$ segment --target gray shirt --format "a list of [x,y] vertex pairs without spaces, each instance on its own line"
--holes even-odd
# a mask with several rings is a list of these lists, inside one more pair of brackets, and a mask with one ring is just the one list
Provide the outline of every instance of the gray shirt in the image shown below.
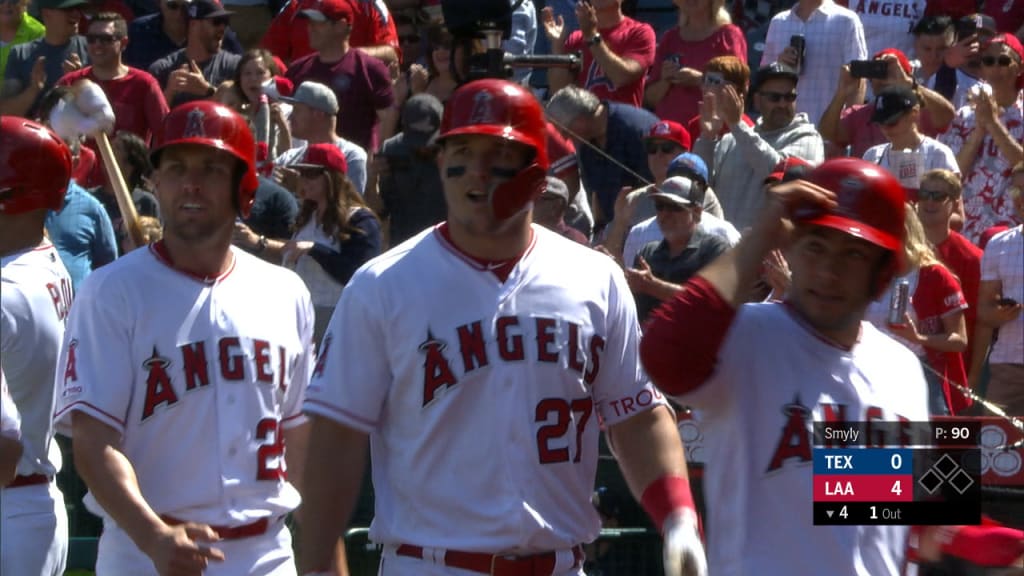
[[11,98],[21,93],[29,86],[33,67],[39,57],[45,57],[46,80],[43,89],[30,108],[29,115],[34,116],[42,95],[52,88],[65,73],[63,67],[64,61],[70,59],[72,54],[77,54],[83,66],[89,64],[85,38],[76,34],[68,43],[58,46],[47,43],[43,37],[27,43],[15,45],[10,52],[4,76],[2,98]]
[[[215,55],[205,62],[196,62],[208,84],[215,88],[224,81],[233,79],[237,67],[241,59],[241,56],[220,49]],[[186,48],[182,48],[156,61],[149,67],[149,71],[157,80],[162,90],[166,90],[170,74],[175,70],[188,65],[189,61],[186,52]],[[199,95],[179,93],[168,104],[172,109],[179,105],[187,102],[206,98],[206,95]]]

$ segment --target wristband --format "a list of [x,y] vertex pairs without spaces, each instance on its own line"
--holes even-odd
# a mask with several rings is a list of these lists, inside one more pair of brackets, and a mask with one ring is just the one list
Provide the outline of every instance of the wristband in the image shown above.
[[643,493],[641,499],[641,504],[655,525],[659,532],[661,532],[666,518],[674,512],[680,509],[686,509],[695,510],[695,506],[691,492],[688,479],[680,476],[665,475],[650,483]]

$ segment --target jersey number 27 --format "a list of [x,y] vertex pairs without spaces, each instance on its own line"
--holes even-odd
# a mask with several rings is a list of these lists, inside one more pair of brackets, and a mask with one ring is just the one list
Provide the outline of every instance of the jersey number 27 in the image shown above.
[[[580,462],[582,450],[582,439],[585,428],[593,410],[593,400],[590,396],[569,401],[561,398],[547,398],[542,400],[537,404],[535,412],[535,423],[548,422],[551,414],[555,414],[555,421],[540,427],[537,432],[537,444],[539,459],[542,464],[565,462],[569,460],[569,447],[551,448],[550,443],[554,440],[564,438],[568,432],[571,421],[575,419],[576,439],[575,445],[576,452],[572,462]],[[578,415],[573,419],[574,413]]]
[[258,422],[255,436],[256,440],[263,442],[257,450],[257,480],[282,481],[286,479],[286,475],[284,467],[284,457],[285,445],[279,421],[273,418],[264,418]]

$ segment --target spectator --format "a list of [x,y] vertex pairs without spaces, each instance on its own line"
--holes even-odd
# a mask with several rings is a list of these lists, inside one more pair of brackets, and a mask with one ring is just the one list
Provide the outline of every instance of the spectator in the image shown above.
[[424,57],[424,39],[417,24],[417,18],[415,12],[393,12],[401,57],[400,70],[406,73],[412,64],[426,65],[426,61]]
[[[731,18],[747,35],[748,41],[760,33],[760,39],[764,39],[764,33],[767,29],[773,16],[794,6],[797,0],[732,0]],[[747,60],[749,61],[759,62],[759,60]]]
[[724,7],[725,0],[698,0],[679,3],[679,24],[664,33],[657,47],[654,62],[645,92],[645,104],[653,108],[656,115],[663,120],[671,120],[685,124],[698,115],[705,67],[712,58],[723,56],[734,56],[745,64],[747,56],[746,40],[741,29],[732,24],[728,11]]
[[955,109],[959,109],[968,103],[968,97],[972,88],[982,81],[981,47],[997,34],[995,22],[991,17],[979,14],[972,14],[957,20],[955,27],[957,40],[953,47],[946,52],[945,60],[946,65],[957,69],[957,79],[956,88],[952,101]]
[[70,86],[83,78],[97,83],[106,95],[114,111],[115,119],[114,132],[127,131],[138,136],[146,143],[161,125],[169,109],[160,86],[153,76],[144,71],[129,67],[122,62],[122,53],[129,40],[127,36],[127,24],[119,14],[112,12],[103,12],[95,15],[89,22],[86,36],[87,48],[91,65],[69,73],[60,78],[57,84]]
[[[733,56],[723,56],[710,59],[703,71],[704,77],[701,88],[701,102],[710,93],[719,88],[718,75],[727,84],[733,86],[737,93],[743,100],[743,110],[747,109],[747,95],[749,91],[750,69],[744,62]],[[685,125],[692,141],[700,137],[701,120],[699,112],[690,118]],[[741,120],[751,128],[755,125],[754,121],[744,112]],[[729,127],[723,125],[720,136],[724,136],[728,131]]]
[[975,339],[982,251],[960,234],[951,228],[951,221],[960,203],[962,187],[960,178],[949,170],[929,170],[922,176],[916,210],[928,241],[933,247],[938,258],[959,280],[968,306],[965,310],[965,321],[968,345],[963,357],[966,365],[973,358],[972,351],[975,345]]
[[941,141],[957,152],[957,161],[963,175],[964,185],[963,197],[965,220],[962,232],[971,242],[977,242],[982,232],[993,225],[1013,224],[1014,210],[1008,197],[1001,193],[1007,186],[1011,168],[1024,158],[1024,92],[1022,88],[1024,49],[1014,36],[1003,34],[992,39],[983,50],[983,77],[991,88],[992,94],[980,89],[972,97],[969,105],[959,110],[950,130],[941,136]]
[[[669,176],[669,165],[683,154],[690,151],[691,145],[689,135],[680,124],[670,121],[661,121],[653,126],[644,141],[648,158],[648,166],[654,178],[653,183],[634,190],[623,188],[616,199],[615,210],[615,217],[606,229],[607,233],[604,243],[605,248],[616,258],[622,258],[625,239],[633,226],[656,216],[652,194]],[[693,177],[692,181],[703,190],[704,200],[703,209],[705,213],[709,211],[720,211],[716,197],[706,189],[706,179]],[[632,258],[622,262],[632,263]]]
[[569,202],[569,190],[563,181],[548,175],[545,189],[534,203],[532,214],[533,222],[560,234],[568,239],[589,247],[589,241],[582,233],[566,224],[564,218]]
[[[257,123],[259,108],[264,85],[276,77],[289,84],[282,76],[283,72],[269,51],[258,47],[243,54],[237,66],[233,81],[240,99],[240,112],[254,128],[254,135],[258,141],[268,145],[272,142],[275,149],[267,151],[267,157],[272,159],[292,147],[288,118],[292,109],[287,103],[275,100],[269,103],[270,128],[268,134]],[[258,162],[266,159],[257,158]]]
[[[886,141],[881,129],[871,121],[875,103],[848,105],[849,98],[860,90],[861,81],[852,77],[849,64],[844,64],[840,69],[840,77],[836,92],[829,106],[820,118],[819,127],[823,137],[834,145],[843,148],[850,146],[850,156],[862,157],[868,148]],[[934,138],[948,127],[953,118],[954,111],[950,103],[938,93],[918,84],[915,90],[921,103],[922,109],[919,124],[920,131],[926,135]],[[884,60],[888,62],[888,77],[884,79],[874,79],[870,80],[873,95],[891,86],[914,87],[913,69],[905,54],[896,50],[884,50],[874,56],[873,60]]]
[[[821,117],[835,91],[837,81],[835,71],[852,60],[862,60],[868,58],[862,25],[856,13],[837,5],[831,0],[799,0],[796,6],[773,17],[770,24],[760,65],[764,67],[777,61],[799,71],[801,89],[795,109],[804,113],[814,122]],[[849,92],[846,104],[851,106],[864,101],[864,88],[862,84],[857,89]],[[803,60],[798,62],[799,54],[791,45],[793,36],[802,36],[805,44]]]
[[236,33],[242,49],[248,51],[258,47],[269,27],[277,5],[276,1],[272,4],[270,0],[225,0],[224,6],[236,15],[233,28]]
[[[130,132],[121,131],[117,133],[111,144],[114,155],[131,196],[136,211],[139,216],[150,216],[159,219],[160,215],[157,199],[148,188],[149,184],[148,180],[153,170],[149,157],[148,147],[138,136]],[[112,186],[108,179],[104,184],[91,190],[92,194],[98,199],[105,209],[114,231],[119,254],[123,254],[136,247],[130,242],[126,242],[128,234],[124,226],[123,217]]]
[[[293,106],[289,119],[292,135],[310,144],[331,143],[338,147],[345,157],[347,166],[346,176],[353,184],[360,195],[364,193],[366,182],[366,170],[367,154],[365,150],[356,144],[338,135],[335,124],[339,108],[335,95],[327,86],[311,81],[300,84],[293,97],[283,98]],[[275,160],[275,166],[287,167],[295,163],[302,157],[305,145],[295,147],[285,152]],[[286,187],[296,190],[286,182]]]
[[563,134],[550,120],[546,125],[548,154],[550,165],[548,174],[562,180],[568,187],[570,198],[570,202],[565,218],[568,224],[578,230],[586,237],[590,237],[594,227],[593,215],[585,191],[581,194],[582,188],[578,158],[572,139]]
[[637,255],[635,262],[627,263],[626,278],[636,298],[638,318],[642,323],[659,304],[670,299],[683,288],[683,284],[695,273],[727,250],[728,244],[717,236],[702,232],[698,228],[702,213],[703,198],[701,189],[689,180],[679,176],[668,179],[649,195],[654,199],[657,224],[664,238],[661,242],[652,242],[644,246]]
[[[401,56],[395,22],[390,11],[390,2],[362,0],[339,0],[352,10],[354,20],[349,20],[351,31],[349,42],[351,46],[388,64],[397,63]],[[273,19],[267,32],[263,37],[261,45],[289,64],[313,53],[316,49],[310,44],[306,22],[301,16],[301,9],[306,7],[307,0],[288,0],[284,7]],[[328,0],[327,4],[336,4],[336,0]]]
[[[158,0],[158,11],[135,19],[129,26],[128,36],[133,39],[125,50],[123,58],[127,65],[144,70],[149,70],[154,63],[187,45],[189,33],[189,20],[187,16],[188,0]],[[243,50],[234,32],[228,27],[225,31],[221,48],[233,54],[241,54]]]
[[381,252],[380,224],[345,175],[346,165],[344,157],[336,146],[326,143],[308,145],[299,162],[293,165],[300,173],[299,197],[301,204],[292,239],[286,242],[261,239],[268,259],[280,261],[286,266],[294,269],[305,282],[311,293],[315,311],[314,342],[319,343],[346,283],[362,264]]
[[453,38],[443,25],[435,25],[428,29],[427,71],[428,75],[425,86],[419,85],[415,81],[412,86],[412,93],[425,92],[435,97],[443,103],[447,100],[458,84],[451,68],[451,55],[453,47]]
[[185,46],[158,60],[150,66],[149,71],[163,87],[166,100],[172,108],[189,101],[210,98],[222,82],[233,78],[240,60],[240,56],[222,49],[222,41],[232,13],[224,9],[218,0],[192,0],[187,9],[188,34]]
[[1024,3],[1017,0],[984,0],[982,12],[991,17],[996,21],[996,30],[1000,33],[1009,33],[1024,41]]
[[937,92],[949,101],[953,100],[956,89],[956,70],[945,65],[945,56],[956,40],[953,22],[948,16],[926,16],[915,25],[912,31],[914,38],[914,55],[920,66],[914,71],[914,77],[919,84]]
[[66,192],[64,205],[61,210],[48,212],[45,223],[49,236],[71,276],[73,287],[77,290],[83,280],[94,270],[113,261],[117,257],[118,249],[111,221],[101,203],[72,179]]
[[[583,52],[582,63],[574,84],[592,92],[599,98],[640,107],[643,101],[644,79],[654,60],[656,41],[655,33],[649,25],[623,15],[620,0],[593,0],[587,3],[577,3],[575,11],[580,29],[566,35],[565,23],[561,15],[556,20],[550,7],[542,11],[542,22],[554,54],[568,54]],[[550,93],[573,83],[570,70],[552,69],[548,71]]]
[[438,149],[436,142],[444,107],[438,99],[428,94],[418,94],[406,101],[402,109],[400,133],[384,141],[374,160],[378,199],[371,207],[380,206],[378,213],[388,221],[389,245],[395,246],[414,236],[423,230],[445,220],[446,208],[441,176],[437,164]]
[[82,14],[81,10],[88,0],[39,0],[38,5],[41,10],[41,19],[45,27],[45,34],[37,39],[14,46],[9,53],[0,96],[0,114],[35,117],[42,97],[67,72],[81,67],[89,62],[85,39],[77,33]]
[[[864,318],[881,331],[888,333],[916,354],[921,361],[929,391],[929,411],[931,415],[957,414],[967,406],[967,400],[950,383],[967,384],[962,354],[968,344],[964,312],[968,307],[958,279],[935,256],[912,206],[908,204],[906,210],[904,247],[903,252],[905,267],[891,283],[885,292],[868,306]],[[908,282],[909,305],[903,318],[897,323],[889,323],[890,307],[896,285],[902,281]]]
[[29,0],[9,0],[0,4],[0,80],[4,77],[8,58],[11,50],[15,45],[26,43],[42,37],[45,33],[45,26],[26,12]]
[[[575,140],[583,187],[591,197],[590,205],[594,211],[595,228],[600,229],[614,217],[614,202],[622,187],[635,188],[648,183],[652,180],[643,143],[644,138],[658,121],[657,117],[643,109],[618,102],[599,100],[595,94],[571,84],[554,94],[547,106],[548,116]],[[606,155],[615,161],[609,162]]]
[[[532,0],[508,0],[514,9],[511,17],[510,36],[502,41],[502,48],[505,53],[515,56],[533,55],[538,33],[538,28],[536,8]],[[532,68],[528,67],[514,68],[512,79],[525,86],[529,85]]]
[[977,0],[971,0],[966,2],[963,0],[928,0],[925,12],[925,16],[940,15],[948,16],[955,20],[966,16],[974,12],[979,3]]
[[[804,113],[796,113],[797,88],[799,77],[793,69],[783,64],[773,64],[758,71],[752,87],[755,107],[762,115],[753,129],[742,122],[742,99],[732,86],[726,85],[705,98],[702,108],[702,134],[694,146],[695,152],[704,159],[710,170],[709,183],[714,187],[726,219],[741,230],[753,223],[764,202],[761,185],[779,161],[788,156],[796,156],[815,164],[824,161],[824,146],[821,136]],[[729,134],[719,137],[722,125],[729,126]]]
[[[1024,230],[1021,223],[1024,219],[1024,163],[1018,163],[1014,168],[1010,185],[1005,188],[1005,193],[1013,204],[1018,224],[992,238],[985,250],[982,258],[978,308],[978,331],[998,329],[998,338],[992,346],[988,356],[990,375],[987,390],[987,399],[1004,407],[1008,414],[1018,417],[1024,415],[1024,360],[1020,352],[1024,349],[1024,264]],[[977,383],[987,350],[980,342],[974,351],[970,382]]]
[[925,170],[940,169],[948,170],[959,176],[960,172],[953,151],[946,145],[930,137],[922,135],[918,128],[921,111],[921,105],[916,91],[909,87],[899,86],[891,86],[878,93],[874,100],[874,111],[871,118],[872,123],[878,125],[885,138],[886,143],[874,146],[865,152],[864,159],[879,165],[893,173],[906,186],[914,190],[918,190],[918,182],[912,182],[909,187],[894,158],[895,153],[911,151],[919,156],[920,160],[912,176],[919,180]]
[[309,80],[331,87],[343,113],[337,116],[337,133],[368,151],[377,150],[378,136],[385,138],[390,134],[377,134],[377,123],[394,122],[391,118],[393,99],[391,75],[385,63],[361,50],[353,50],[350,42],[362,21],[355,18],[355,7],[350,0],[323,0],[313,8],[301,10],[298,15],[307,20],[309,44],[316,51],[293,62],[286,75],[296,86]]
[[[268,177],[260,176],[258,182],[252,209],[248,218],[235,225],[236,232],[234,242],[241,247],[251,252],[258,249],[260,235],[267,238],[284,239],[292,234],[294,224],[299,212],[299,205],[294,193]],[[243,234],[252,241],[248,243],[242,243]],[[279,259],[273,263],[280,263]],[[247,236],[252,232],[252,237]]]
[[849,7],[858,15],[864,30],[864,37],[868,54],[873,54],[885,49],[897,49],[908,54],[913,46],[913,38],[907,34],[922,17],[926,7],[926,0],[893,0],[887,3],[864,1],[849,2]]

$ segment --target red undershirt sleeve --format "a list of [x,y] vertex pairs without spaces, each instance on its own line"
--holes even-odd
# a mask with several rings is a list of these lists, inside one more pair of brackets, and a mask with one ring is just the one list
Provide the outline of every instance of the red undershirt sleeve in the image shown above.
[[654,311],[645,327],[640,349],[640,356],[648,375],[657,386],[668,395],[677,396],[693,391],[710,377],[716,365],[718,353],[737,312],[704,277],[696,276],[687,282],[682,291]]

